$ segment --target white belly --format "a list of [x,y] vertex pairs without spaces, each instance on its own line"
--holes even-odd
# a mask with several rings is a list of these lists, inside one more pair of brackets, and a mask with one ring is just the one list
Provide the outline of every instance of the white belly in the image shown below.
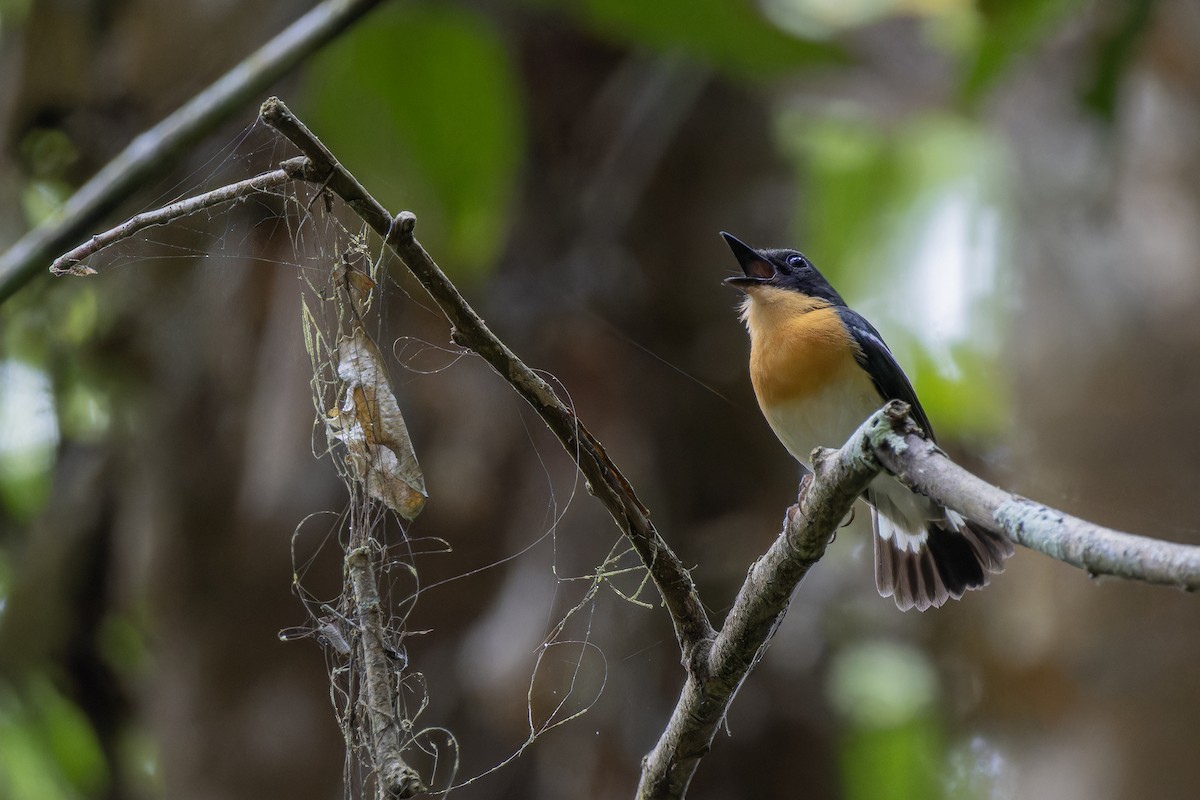
[[867,384],[860,393],[848,395],[844,385],[835,384],[826,389],[807,395],[797,402],[778,404],[764,411],[767,421],[776,435],[792,455],[807,467],[811,467],[810,456],[815,447],[840,448],[854,432],[882,403],[872,385]]
[[[768,423],[789,452],[807,468],[811,469],[810,456],[815,447],[840,448],[869,416],[884,404],[871,384],[858,394],[847,394],[845,385],[840,385],[806,396],[801,402],[780,404],[765,413]],[[879,525],[876,532],[885,539],[896,537],[902,548],[915,550],[924,539],[927,520],[944,520],[944,512],[928,499],[916,494],[885,473],[881,473],[869,486],[868,495],[889,524]]]

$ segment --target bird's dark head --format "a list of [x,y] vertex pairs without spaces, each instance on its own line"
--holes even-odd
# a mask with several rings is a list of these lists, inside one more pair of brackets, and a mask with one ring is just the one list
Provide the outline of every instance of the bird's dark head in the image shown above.
[[845,302],[813,264],[800,252],[788,249],[754,249],[729,233],[721,232],[722,236],[737,259],[744,274],[727,278],[725,283],[735,286],[753,297],[758,289],[772,288],[791,291],[838,306],[845,306]]

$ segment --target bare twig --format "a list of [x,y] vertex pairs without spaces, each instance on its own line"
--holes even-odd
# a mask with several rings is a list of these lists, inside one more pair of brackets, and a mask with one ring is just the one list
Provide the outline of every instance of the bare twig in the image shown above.
[[55,259],[50,268],[54,275],[79,274],[85,270],[90,274],[95,271],[80,266],[83,261],[106,247],[128,238],[149,227],[165,225],[181,218],[221,204],[240,200],[248,196],[282,184],[302,174],[308,160],[301,156],[282,163],[279,169],[273,170],[243,181],[232,184],[132,217],[114,228],[93,236],[89,240]]
[[536,410],[586,477],[589,490],[604,504],[620,529],[624,532],[649,570],[670,613],[685,660],[715,634],[687,570],[658,533],[632,487],[596,439],[547,383],[495,336],[414,237],[415,216],[405,211],[393,218],[278,98],[270,98],[262,105],[261,118],[292,141],[312,163],[313,177],[343,199],[386,243],[429,292],[453,326],[453,340],[477,353]]
[[323,1],[153,128],[137,137],[69,199],[59,215],[23,236],[0,257],[0,303],[16,292],[56,255],[85,236],[108,211],[161,170],[233,112],[254,97],[382,1],[378,0],[327,0]]
[[[369,750],[372,756],[381,798],[409,798],[428,792],[417,772],[405,763],[402,752],[400,723],[397,716],[397,698],[392,668],[385,649],[383,619],[377,585],[368,544],[359,544],[346,555],[346,566],[353,592],[363,654],[363,672],[371,737]],[[355,531],[351,537],[361,543],[365,536]]]
[[895,433],[876,451],[882,465],[908,486],[1027,547],[1087,571],[1091,576],[1108,575],[1195,591],[1200,589],[1200,547],[1180,544],[1112,530],[1005,491],[986,482],[954,463],[932,442],[924,438],[914,422],[910,427]]

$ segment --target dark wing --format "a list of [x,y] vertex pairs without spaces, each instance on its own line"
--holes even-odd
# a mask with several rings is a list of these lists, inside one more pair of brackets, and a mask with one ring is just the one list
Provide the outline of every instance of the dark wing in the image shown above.
[[837,311],[846,327],[858,345],[860,352],[856,358],[871,377],[876,387],[885,400],[900,400],[909,404],[915,419],[932,441],[936,440],[934,432],[909,380],[876,329],[863,317],[847,307],[838,307]]

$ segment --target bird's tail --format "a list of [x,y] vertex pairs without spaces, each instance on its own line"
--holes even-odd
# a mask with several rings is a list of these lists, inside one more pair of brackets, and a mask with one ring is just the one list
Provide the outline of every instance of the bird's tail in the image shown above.
[[921,521],[916,531],[905,530],[912,527],[886,493],[872,494],[876,586],[883,597],[892,596],[902,612],[914,608],[923,611],[931,607],[940,607],[949,599],[960,599],[967,590],[982,588],[987,585],[991,575],[1003,572],[1005,560],[1014,553],[1013,545],[1007,538],[970,523],[955,511],[933,507],[941,512],[936,518]]

